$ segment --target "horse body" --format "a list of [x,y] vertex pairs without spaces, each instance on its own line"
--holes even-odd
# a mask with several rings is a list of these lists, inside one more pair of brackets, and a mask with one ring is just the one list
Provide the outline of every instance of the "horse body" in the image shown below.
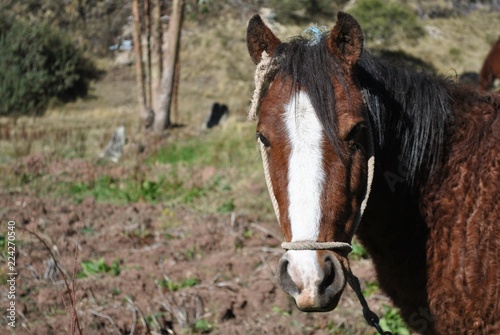
[[482,66],[479,76],[479,83],[481,88],[485,90],[489,90],[493,87],[495,79],[500,79],[500,37],[494,44],[485,59]]
[[[500,311],[498,302],[500,282],[498,269],[500,242],[498,198],[500,165],[499,147],[500,131],[500,101],[488,96],[483,96],[463,87],[448,86],[453,117],[448,127],[448,135],[443,145],[445,153],[438,163],[432,176],[428,171],[422,171],[415,181],[417,190],[413,190],[407,183],[408,165],[402,154],[390,146],[377,152],[378,164],[368,205],[357,233],[373,259],[381,287],[400,309],[403,317],[412,328],[424,334],[495,334],[500,332],[498,317]],[[388,137],[396,125],[388,125]]]
[[252,59],[258,66],[252,110],[258,114],[257,137],[261,146],[268,185],[287,250],[279,264],[278,281],[281,287],[294,298],[298,308],[305,311],[329,311],[336,307],[347,282],[350,271],[346,248],[356,232],[372,257],[381,287],[392,299],[409,325],[423,334],[500,334],[499,288],[500,238],[498,202],[500,186],[500,117],[500,98],[481,94],[469,88],[425,74],[409,72],[377,59],[362,49],[363,39],[359,24],[347,14],[339,13],[337,23],[331,32],[315,43],[298,38],[282,44],[257,15],[249,22],[247,44]]

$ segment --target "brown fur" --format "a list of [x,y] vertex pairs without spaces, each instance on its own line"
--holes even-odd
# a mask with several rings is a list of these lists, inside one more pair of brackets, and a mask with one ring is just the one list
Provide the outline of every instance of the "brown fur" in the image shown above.
[[485,59],[479,75],[479,83],[481,88],[485,90],[492,89],[495,79],[500,79],[500,37],[493,46],[488,54]]
[[[428,334],[500,334],[499,307],[500,285],[499,262],[500,238],[498,196],[500,181],[500,100],[490,96],[482,96],[464,88],[459,88],[453,92],[455,120],[446,143],[447,153],[437,173],[429,180],[422,183],[419,194],[415,196],[401,191],[392,192],[382,174],[378,174],[365,216],[357,234],[366,245],[374,261],[381,286],[401,309],[404,318],[415,330]],[[387,163],[383,157],[385,167],[380,170],[398,171],[398,166]]]
[[492,97],[475,95],[465,89],[454,91],[455,111],[455,122],[447,144],[449,148],[447,158],[439,171],[422,190],[422,211],[424,218],[429,224],[429,237],[427,243],[428,285],[429,302],[431,310],[444,321],[436,324],[437,331],[458,334],[500,334],[500,305],[499,301],[500,279],[500,228],[499,224],[500,156],[500,100]]

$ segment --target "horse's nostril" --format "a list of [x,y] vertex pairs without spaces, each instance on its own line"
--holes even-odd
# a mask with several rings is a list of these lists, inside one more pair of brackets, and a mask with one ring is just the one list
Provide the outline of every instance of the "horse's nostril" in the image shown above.
[[289,273],[288,272],[288,268],[289,262],[286,258],[282,258],[280,261],[279,265],[278,274],[278,283],[283,290],[289,294],[293,296],[299,293],[299,290],[297,286],[293,281]]
[[335,279],[335,266],[334,262],[329,255],[327,256],[326,256],[324,260],[323,271],[324,276],[318,287],[318,290],[320,294],[325,291],[328,287],[332,285]]

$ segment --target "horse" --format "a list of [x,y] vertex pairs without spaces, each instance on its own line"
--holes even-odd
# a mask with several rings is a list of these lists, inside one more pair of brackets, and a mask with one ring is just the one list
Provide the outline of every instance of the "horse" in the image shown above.
[[293,298],[298,309],[307,312],[324,312],[334,310],[348,282],[359,293],[352,281],[349,259],[352,241],[355,234],[372,258],[380,287],[388,294],[409,326],[421,334],[500,334],[500,228],[499,224],[500,174],[500,98],[436,75],[401,68],[374,56],[363,47],[363,32],[358,22],[348,14],[339,11],[334,28],[309,39],[299,36],[282,43],[257,15],[251,18],[247,28],[247,47],[251,58],[256,65],[255,87],[248,116],[257,120],[256,137],[262,156],[266,181],[284,242],[282,246],[286,251],[278,263],[277,278],[279,286]]
[[483,63],[480,73],[479,78],[479,82],[481,89],[485,90],[489,90],[493,88],[495,79],[500,79],[500,37],[493,45],[490,51],[486,57]]

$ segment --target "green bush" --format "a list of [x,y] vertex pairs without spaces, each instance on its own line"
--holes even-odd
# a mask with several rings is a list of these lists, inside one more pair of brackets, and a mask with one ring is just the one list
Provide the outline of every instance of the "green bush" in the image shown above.
[[365,36],[365,40],[377,43],[395,43],[401,40],[411,40],[415,41],[420,37],[424,35],[424,30],[418,21],[417,16],[413,13],[411,9],[400,3],[393,1],[385,2],[381,0],[358,0],[349,12],[352,15],[357,19],[363,30]]
[[286,1],[278,0],[269,0],[266,5],[267,5],[275,10],[278,21],[286,23],[292,21],[292,22],[303,23],[311,20],[315,21],[319,19],[325,19],[330,20],[335,17],[335,13],[345,5],[349,1],[345,0],[290,0]]
[[51,98],[57,98],[65,102],[87,95],[90,81],[97,78],[99,73],[94,65],[72,42],[66,34],[51,27],[47,23],[37,24],[30,24],[10,18],[0,23],[0,115],[36,115],[44,112]]

